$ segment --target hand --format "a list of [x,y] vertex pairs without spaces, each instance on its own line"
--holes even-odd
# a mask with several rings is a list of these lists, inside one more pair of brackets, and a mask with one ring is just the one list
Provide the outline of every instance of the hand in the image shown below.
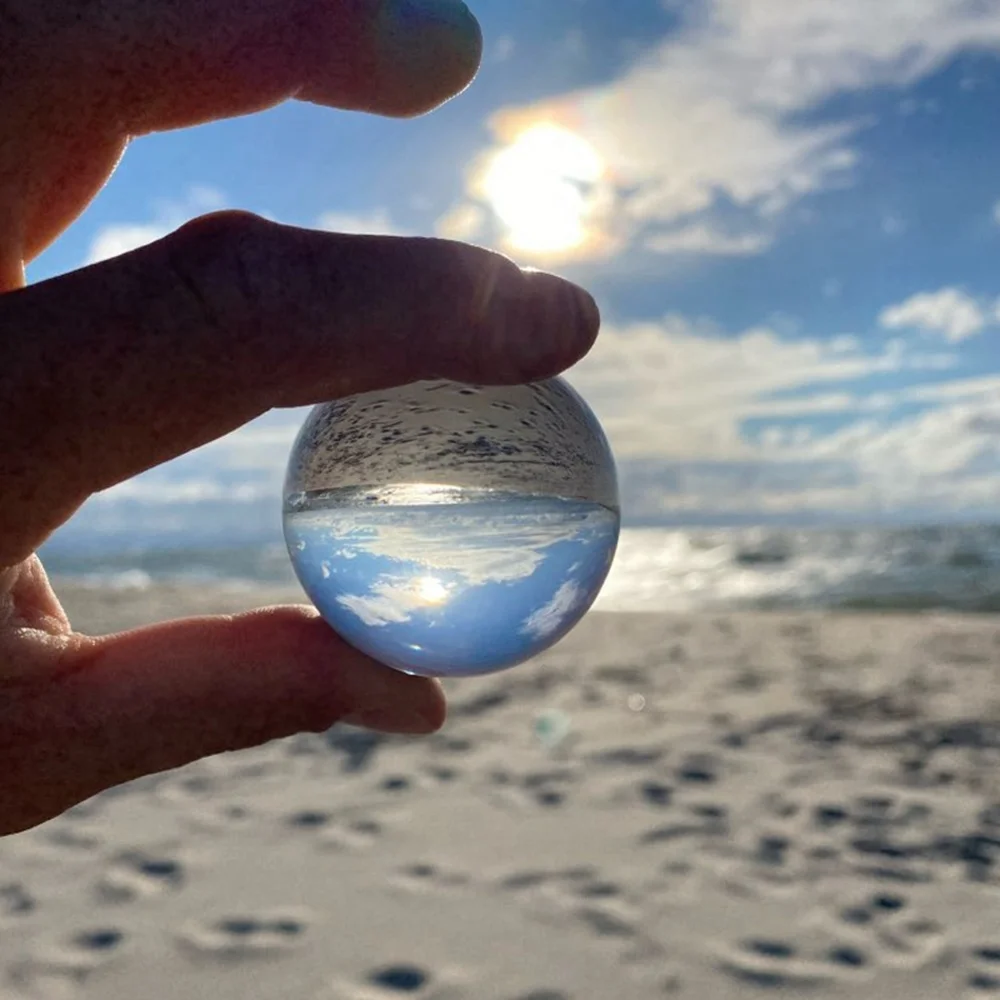
[[477,26],[459,4],[453,16],[404,35],[392,29],[387,0],[101,0],[81,5],[52,0],[0,0],[0,555],[0,834],[30,828],[109,786],[212,754],[343,721],[394,732],[429,732],[442,725],[445,709],[439,686],[383,668],[343,643],[311,608],[269,608],[238,616],[175,621],[103,638],[74,633],[33,551],[91,494],[224,434],[267,410],[432,377],[501,384],[554,375],[585,353],[597,332],[598,316],[590,296],[551,275],[526,273],[490,252],[443,241],[341,236],[284,227],[238,212],[196,219],[162,241],[115,259],[24,289],[22,267],[72,221],[107,178],[131,136],[261,109],[290,97],[392,115],[422,113],[461,89],[475,72],[481,47]]

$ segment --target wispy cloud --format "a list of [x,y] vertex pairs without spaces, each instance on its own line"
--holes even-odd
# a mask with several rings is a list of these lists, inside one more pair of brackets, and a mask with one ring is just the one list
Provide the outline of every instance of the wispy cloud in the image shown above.
[[328,211],[319,216],[316,222],[316,227],[327,231],[345,234],[400,236],[411,235],[405,228],[397,224],[385,209],[378,209],[370,212],[352,212]]
[[591,354],[568,374],[595,405],[620,456],[635,459],[737,461],[754,455],[753,446],[741,433],[741,423],[748,418],[786,417],[828,411],[859,408],[856,395],[842,387],[873,376],[946,369],[954,362],[951,354],[913,351],[900,339],[869,351],[853,336],[829,339],[783,338],[767,327],[756,327],[734,334],[709,323],[671,314],[661,320],[606,328]]
[[[880,87],[909,85],[935,71],[964,49],[1000,48],[1000,5],[956,0],[843,0],[837,3],[784,3],[773,0],[718,0],[707,9],[699,4],[696,17],[608,84],[501,111],[490,122],[500,148],[536,121],[555,121],[583,135],[603,155],[616,195],[601,221],[615,239],[593,242],[600,254],[640,238],[646,248],[657,252],[748,253],[765,249],[786,211],[811,193],[852,182],[859,155],[853,141],[862,122],[856,118],[805,117],[836,96]],[[481,163],[469,175],[474,202]],[[743,221],[736,237],[729,223],[734,210]]]
[[935,292],[919,293],[906,300],[883,311],[880,317],[880,326],[890,330],[913,330],[941,334],[950,342],[956,343],[981,333],[996,317],[996,307],[990,307],[976,299],[960,288],[948,287]]

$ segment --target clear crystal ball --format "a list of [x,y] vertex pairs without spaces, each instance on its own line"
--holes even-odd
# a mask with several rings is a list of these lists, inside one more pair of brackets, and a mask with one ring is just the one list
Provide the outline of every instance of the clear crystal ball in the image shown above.
[[313,408],[292,450],[285,486],[283,523],[290,556],[301,584],[324,618],[345,640],[381,662],[408,673],[426,676],[471,676],[502,670],[526,661],[567,634],[592,605],[609,571],[619,536],[620,515],[615,465],[606,437],[590,408],[565,380],[557,378],[530,385],[487,387],[437,381],[357,395]]

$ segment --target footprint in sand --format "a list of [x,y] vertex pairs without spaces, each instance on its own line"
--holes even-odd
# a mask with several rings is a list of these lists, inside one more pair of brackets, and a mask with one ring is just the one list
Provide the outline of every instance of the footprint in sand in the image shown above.
[[397,998],[410,997],[414,1000],[470,1000],[470,995],[460,982],[456,981],[454,975],[439,970],[435,973],[420,965],[408,962],[392,962],[372,968],[367,972],[362,983],[334,982],[327,992],[323,992],[318,1000],[379,1000],[393,1000]]
[[213,920],[192,922],[180,931],[177,937],[179,945],[190,954],[216,960],[239,960],[270,957],[287,953],[302,945],[312,922],[312,916],[298,909],[221,916]]
[[429,972],[419,966],[407,964],[395,964],[373,970],[367,977],[369,984],[389,994],[411,994],[421,992],[430,983],[431,977]]
[[694,839],[723,837],[729,833],[728,811],[725,806],[710,804],[695,804],[688,809],[688,816],[678,816],[676,821],[659,825],[646,830],[639,837],[640,846],[650,846],[673,844]]
[[844,906],[837,912],[837,919],[855,934],[866,934],[882,963],[912,970],[925,966],[943,954],[947,942],[944,928],[939,922],[914,912],[909,898],[906,894],[892,891],[882,891],[872,894],[862,901]]
[[836,978],[832,967],[801,958],[794,943],[779,939],[752,939],[721,951],[716,958],[716,969],[743,986],[748,986],[779,991],[809,988],[831,983]]
[[379,782],[379,790],[385,792],[396,794],[402,794],[412,790],[416,787],[416,783],[413,778],[405,775],[388,775]]
[[501,890],[512,893],[521,901],[529,915],[542,922],[550,924],[576,923],[592,937],[616,949],[620,962],[641,963],[662,954],[662,948],[641,930],[641,915],[626,886],[603,875],[593,867],[585,866],[561,871],[526,870],[501,877],[496,884]]
[[285,824],[297,830],[315,830],[325,827],[333,822],[333,815],[327,811],[311,809],[304,809],[292,813],[285,817]]
[[23,918],[34,912],[38,903],[24,885],[18,881],[0,885],[0,923],[8,919],[15,920]]
[[24,997],[41,999],[71,997],[84,985],[91,974],[119,956],[126,942],[126,936],[120,929],[109,926],[82,929],[68,938],[13,961],[8,970],[8,984]]
[[408,864],[396,871],[392,881],[395,886],[409,892],[419,893],[426,892],[445,893],[459,890],[469,885],[473,877],[466,872],[429,862],[420,861]]
[[971,954],[973,967],[967,978],[966,985],[974,995],[1000,995],[1000,946],[992,945],[985,945],[973,949]]
[[321,848],[333,850],[362,850],[372,847],[384,830],[383,824],[370,816],[357,815],[351,816],[338,815],[322,809],[301,809],[284,817],[284,824],[294,830],[315,834],[316,844]]
[[137,851],[128,851],[116,858],[96,884],[96,893],[104,900],[111,903],[122,903],[152,897],[168,891],[176,891],[182,887],[186,878],[185,867],[180,859],[168,852],[157,853]]

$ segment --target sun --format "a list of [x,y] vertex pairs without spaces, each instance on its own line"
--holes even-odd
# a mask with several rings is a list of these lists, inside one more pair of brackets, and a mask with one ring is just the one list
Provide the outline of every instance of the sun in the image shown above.
[[548,123],[539,123],[528,128],[493,156],[486,168],[481,185],[484,196],[507,230],[507,242],[516,249],[539,254],[556,254],[578,248],[586,242],[589,234],[587,224],[592,207],[592,191],[604,176],[605,166],[595,148],[583,137],[564,127]]
[[441,604],[448,598],[448,589],[436,578],[429,576],[425,576],[420,578],[417,582],[417,592],[420,598],[425,602],[429,604]]

